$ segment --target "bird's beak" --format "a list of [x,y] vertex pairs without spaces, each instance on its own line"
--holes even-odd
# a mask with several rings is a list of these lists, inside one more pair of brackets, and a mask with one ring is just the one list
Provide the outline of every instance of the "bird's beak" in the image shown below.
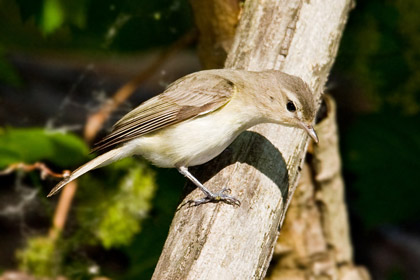
[[303,128],[314,141],[316,143],[320,142],[319,141],[318,137],[315,130],[314,129],[312,125],[308,125],[302,122],[299,122],[301,128]]

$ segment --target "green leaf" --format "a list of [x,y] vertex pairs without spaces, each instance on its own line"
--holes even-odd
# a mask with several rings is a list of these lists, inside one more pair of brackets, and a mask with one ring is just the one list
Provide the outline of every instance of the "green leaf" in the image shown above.
[[52,132],[44,131],[45,135],[49,138],[52,144],[53,150],[53,158],[49,160],[61,167],[66,167],[70,166],[77,165],[85,161],[89,152],[89,148],[83,140],[77,136],[73,134]]
[[69,23],[79,27],[80,28],[85,25],[86,17],[86,6],[88,1],[82,0],[74,0],[70,1],[64,0],[45,0],[42,9],[41,19],[40,26],[42,31],[46,34],[51,34],[65,24]]
[[37,161],[48,161],[61,167],[68,168],[80,163],[85,160],[88,153],[88,149],[85,143],[80,138],[75,135],[49,131],[41,128],[8,128],[0,131],[0,168],[4,168],[11,164],[20,162],[29,163],[33,163]]
[[42,30],[47,34],[54,32],[57,29],[62,25],[65,19],[65,13],[61,4],[59,0],[45,0],[43,8],[43,11],[41,25]]

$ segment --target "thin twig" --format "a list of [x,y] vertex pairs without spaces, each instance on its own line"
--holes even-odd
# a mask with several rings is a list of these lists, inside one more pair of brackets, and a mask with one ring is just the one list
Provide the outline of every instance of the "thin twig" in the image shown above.
[[9,165],[6,169],[2,170],[0,170],[0,176],[3,175],[7,175],[17,170],[22,170],[26,172],[30,172],[34,170],[40,170],[41,174],[41,178],[44,180],[48,176],[58,178],[64,178],[69,176],[70,175],[70,171],[69,170],[65,170],[61,173],[56,173],[47,167],[44,163],[40,162],[36,162],[33,164],[28,164],[20,162],[21,163],[16,163]]

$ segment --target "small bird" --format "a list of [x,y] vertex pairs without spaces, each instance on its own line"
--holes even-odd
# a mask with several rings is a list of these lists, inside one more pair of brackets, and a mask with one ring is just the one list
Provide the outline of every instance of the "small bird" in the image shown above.
[[274,123],[304,129],[314,141],[318,143],[318,138],[312,125],[314,121],[317,107],[314,97],[306,83],[298,77],[274,70],[256,72],[241,70],[217,69],[197,72],[186,76],[174,82],[162,93],[144,102],[121,118],[113,127],[112,132],[96,144],[92,152],[109,150],[81,166],[56,185],[47,196],[50,197],[71,181],[93,169],[102,167],[120,159],[138,154],[158,167],[175,168],[204,192],[205,198],[193,201],[195,205],[216,201],[239,205],[239,200],[227,194],[228,188],[224,188],[219,192],[213,193],[204,186],[188,171],[188,167],[206,163],[220,154],[229,146],[240,133],[253,126],[262,123]]

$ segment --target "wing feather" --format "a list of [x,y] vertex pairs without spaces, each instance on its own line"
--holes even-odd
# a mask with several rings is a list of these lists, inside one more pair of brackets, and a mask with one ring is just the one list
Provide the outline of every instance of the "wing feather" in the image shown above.
[[111,133],[96,144],[92,152],[103,150],[136,138],[141,136],[194,117],[214,111],[229,102],[235,90],[233,82],[216,74],[209,74],[203,75],[203,71],[187,76],[171,84],[165,92],[146,101],[128,113],[115,124]]

